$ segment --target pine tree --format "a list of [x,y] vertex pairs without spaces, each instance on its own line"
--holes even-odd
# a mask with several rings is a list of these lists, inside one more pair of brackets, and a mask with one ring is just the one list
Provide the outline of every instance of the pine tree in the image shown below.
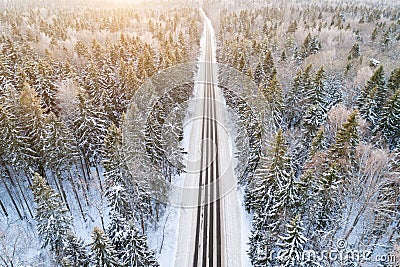
[[[289,182],[292,174],[290,160],[287,156],[287,147],[284,139],[282,130],[280,129],[277,134],[273,143],[272,142],[271,147],[268,153],[268,159],[261,168],[266,170],[266,172],[260,172],[255,174],[254,181],[255,179],[254,186],[248,194],[252,200],[249,204],[249,207],[256,212],[259,211],[261,212],[265,207],[273,205],[277,202],[276,194],[277,194],[280,188],[284,188]],[[270,191],[270,194],[266,193]]]
[[69,232],[68,233],[64,242],[62,265],[64,267],[69,267],[80,266],[85,267],[89,266],[90,260],[89,261],[88,251],[85,246],[82,240],[81,239],[76,237],[73,233]]
[[43,177],[45,175],[44,164],[45,159],[44,158],[43,151],[45,131],[45,124],[43,111],[40,105],[40,100],[37,96],[36,92],[27,84],[25,83],[22,91],[19,97],[19,101],[14,111],[15,117],[13,118],[15,121],[16,138],[20,151],[19,155],[22,157],[19,160],[20,163],[25,162],[25,164],[35,167]]
[[387,85],[388,95],[393,95],[400,87],[400,66],[392,71],[389,78],[387,82]]
[[280,128],[282,126],[283,100],[283,92],[282,88],[280,84],[277,80],[276,73],[272,78],[270,82],[267,86],[262,85],[261,84],[260,89],[265,98],[266,102],[268,106],[276,128]]
[[46,118],[45,121],[46,127],[45,125],[46,134],[44,140],[44,152],[47,157],[46,164],[50,169],[58,171],[68,168],[73,163],[74,159],[77,155],[76,146],[72,135],[69,130],[62,121],[59,120],[55,114],[51,112]]
[[273,59],[272,54],[270,50],[266,50],[263,54],[261,60],[257,66],[254,73],[254,79],[255,83],[259,86],[267,86],[270,84],[269,83],[276,74],[276,70]]
[[321,107],[322,109],[326,110],[328,109],[328,105],[326,97],[325,81],[326,77],[325,75],[325,71],[323,67],[321,67],[317,72],[311,79],[311,83],[310,90],[308,94],[309,101],[310,105],[317,105]]
[[127,231],[125,234],[123,242],[125,246],[122,257],[122,261],[125,266],[152,267],[160,266],[159,265],[155,257],[154,252],[149,249],[147,243],[147,237],[141,234],[134,224],[131,222],[128,224]]
[[297,126],[301,120],[305,110],[309,107],[310,103],[310,95],[312,83],[310,73],[313,65],[309,65],[304,72],[301,70],[298,71],[295,77],[292,85],[289,90],[288,94],[286,98],[287,105],[286,119],[288,123],[290,128]]
[[302,221],[299,214],[286,225],[287,229],[285,236],[278,236],[281,241],[277,244],[281,249],[280,254],[280,258],[279,260],[281,264],[280,266],[297,266],[301,263],[302,259],[302,251],[303,253],[305,243],[307,242],[307,238],[303,234],[304,230]]
[[37,229],[42,241],[42,247],[46,247],[49,246],[50,250],[54,252],[57,257],[61,256],[63,247],[67,239],[67,234],[70,230],[71,226],[71,218],[69,215],[64,203],[60,201],[60,196],[47,184],[46,180],[36,173],[34,176],[32,190],[36,206],[37,204],[35,218],[37,222]]
[[358,123],[358,110],[354,110],[349,116],[347,120],[337,132],[336,141],[332,147],[330,151],[331,155],[334,160],[341,159],[350,159],[351,162],[354,163],[355,154],[356,152],[356,148],[359,142],[358,129],[357,131]]
[[400,89],[398,89],[388,100],[385,104],[382,109],[382,114],[381,119],[379,122],[378,129],[381,130],[384,136],[389,144],[391,148],[400,147],[400,127],[399,129],[400,121]]
[[375,86],[364,99],[363,105],[360,108],[360,113],[365,120],[369,122],[372,127],[377,124],[378,121],[380,116],[379,115],[380,111],[376,100],[378,91],[379,90],[378,86]]
[[269,266],[273,263],[273,259],[270,258],[270,252],[272,252],[273,246],[276,240],[276,235],[270,231],[268,226],[267,219],[263,214],[254,213],[252,221],[252,229],[250,235],[248,244],[249,246],[248,254],[251,262],[253,266]]
[[360,110],[361,116],[369,122],[372,126],[376,124],[380,117],[380,113],[383,105],[388,97],[387,87],[386,85],[384,71],[382,66],[380,66],[369,80],[366,85],[361,92],[357,103]]
[[73,123],[74,132],[77,143],[79,149],[81,154],[84,158],[87,163],[92,162],[98,162],[101,158],[101,154],[103,150],[103,142],[106,132],[107,126],[106,128],[107,123],[104,118],[105,118],[104,114],[96,109],[94,106],[94,104],[83,91],[79,91],[78,97],[79,103],[78,107],[79,107],[78,115]]
[[339,173],[337,164],[333,163],[328,163],[324,165],[321,176],[314,176],[311,183],[311,187],[312,191],[311,196],[312,201],[310,209],[312,212],[311,219],[314,224],[315,232],[313,235],[318,236],[320,232],[326,230],[333,224],[339,220],[340,216],[338,216],[340,207],[341,196],[340,193],[343,187],[343,177]]
[[110,267],[119,266],[118,261],[117,254],[109,239],[103,231],[99,227],[95,227],[92,234],[92,239],[93,241],[91,245],[91,260],[95,267]]
[[311,105],[305,112],[302,123],[304,128],[306,131],[306,138],[309,140],[315,137],[320,127],[325,123],[327,116],[327,114],[325,110],[319,105]]

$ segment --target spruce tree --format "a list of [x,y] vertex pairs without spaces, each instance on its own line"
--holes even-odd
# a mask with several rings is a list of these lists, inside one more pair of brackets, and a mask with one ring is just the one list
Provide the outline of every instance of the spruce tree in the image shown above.
[[10,115],[6,108],[0,105],[0,157],[1,161],[5,163],[9,161],[11,161],[12,162],[15,158],[16,143],[16,139],[13,121],[11,120]]
[[129,171],[126,166],[122,152],[122,131],[113,124],[109,127],[107,135],[104,141],[104,154],[103,165],[105,170],[104,174],[106,187],[106,194],[111,212],[117,212],[129,220],[133,219],[133,212],[131,203],[135,202],[134,206],[140,206],[140,203],[136,203],[135,198],[136,193],[131,191],[133,185],[129,183],[131,179]]
[[49,246],[50,250],[54,252],[57,257],[61,257],[63,247],[67,239],[67,234],[70,230],[71,226],[71,218],[69,215],[64,203],[60,200],[60,196],[47,184],[46,180],[36,173],[34,176],[32,190],[36,206],[36,211],[35,218],[37,222],[37,229],[42,241],[42,247],[46,247]]
[[316,105],[320,106],[322,110],[327,110],[328,106],[328,104],[326,98],[325,79],[326,81],[325,71],[323,67],[321,67],[316,73],[315,75],[311,77],[311,83],[310,90],[308,96],[310,105]]
[[283,104],[283,90],[280,84],[277,79],[276,74],[272,77],[272,78],[270,82],[267,86],[262,85],[261,84],[260,89],[265,99],[271,113],[272,118],[274,122],[274,124],[276,128],[280,128],[282,125],[282,119],[283,115],[282,115],[284,107]]
[[388,95],[384,71],[381,65],[374,73],[365,86],[361,92],[357,102],[358,108],[359,106],[361,116],[367,120],[372,126],[376,124],[380,117],[380,113],[383,105],[387,99]]
[[135,225],[131,222],[128,223],[127,231],[125,234],[123,242],[125,245],[123,252],[122,258],[121,258],[124,266],[152,267],[160,266],[159,265],[155,257],[154,252],[149,249],[147,243],[147,237],[141,234]]
[[273,59],[272,54],[270,50],[265,50],[260,61],[255,70],[254,75],[254,79],[255,83],[259,86],[267,86],[270,84],[269,83],[276,74],[276,70]]
[[124,216],[127,220],[133,219],[133,212],[131,206],[131,202],[132,198],[129,196],[129,192],[126,189],[122,184],[117,184],[109,188],[107,188],[106,195],[109,203],[108,205],[110,208],[111,212],[117,212]]
[[76,139],[79,150],[81,154],[85,159],[86,163],[93,162],[97,162],[101,159],[101,155],[103,150],[103,143],[106,132],[107,126],[106,128],[107,123],[105,119],[105,114],[95,108],[94,104],[85,92],[81,90],[78,95],[79,104],[78,105],[78,114],[76,118],[73,123],[74,134]]
[[[274,141],[271,145],[271,147],[268,152],[268,160],[265,164],[266,173],[257,173],[254,179],[256,181],[254,187],[249,194],[251,195],[252,202],[250,204],[250,208],[255,211],[260,211],[268,205],[274,205],[277,201],[276,195],[280,189],[285,187],[291,179],[292,172],[289,158],[287,156],[287,147],[284,139],[282,130],[280,129],[277,134]],[[270,192],[270,196],[267,192]]]
[[323,129],[319,129],[314,138],[312,139],[311,144],[311,148],[309,153],[310,157],[314,156],[316,152],[321,150],[325,149],[327,145],[324,139],[324,131]]
[[122,163],[123,165],[122,156],[123,156],[121,152],[122,146],[122,133],[120,129],[113,123],[108,129],[107,134],[104,140],[104,158],[102,162],[105,170],[104,174],[107,186],[111,187],[117,184],[124,184],[123,175],[121,171]]
[[276,240],[275,235],[268,226],[267,218],[262,214],[254,213],[252,220],[252,227],[248,243],[249,247],[248,254],[251,262],[253,266],[269,266],[273,263],[273,259],[269,258],[271,251],[272,253],[273,245]]
[[357,131],[358,123],[358,110],[354,110],[349,116],[347,120],[337,132],[336,141],[330,150],[331,155],[333,160],[344,159],[350,159],[351,163],[353,163],[355,156],[357,146],[359,142],[358,129]]
[[43,149],[47,157],[46,164],[49,168],[57,172],[66,169],[71,166],[74,161],[74,157],[76,157],[77,153],[75,141],[71,133],[64,123],[58,119],[54,113],[50,112],[50,114],[46,117],[45,121],[46,125],[45,126],[46,134],[44,138],[44,145]]
[[109,239],[105,233],[99,228],[95,227],[92,233],[91,256],[91,262],[97,267],[110,267],[119,266],[118,261],[117,254]]
[[53,68],[54,62],[50,62],[47,60],[39,60],[36,67],[37,71],[35,80],[33,86],[40,96],[42,103],[42,107],[51,111],[57,114],[58,112],[58,108],[56,99],[57,91],[55,80],[57,78]]
[[286,99],[287,105],[286,119],[288,123],[290,128],[297,126],[301,120],[305,110],[310,106],[310,95],[312,83],[311,75],[310,73],[313,65],[309,65],[304,71],[300,70],[297,72],[293,82],[288,92]]
[[364,99],[363,105],[360,108],[360,113],[365,120],[370,123],[371,127],[374,127],[377,123],[379,119],[379,115],[380,111],[376,100],[378,91],[379,90],[378,86],[375,86]]
[[352,49],[350,50],[348,58],[349,60],[355,58],[359,58],[361,55],[360,51],[360,47],[358,43],[355,43],[352,47]]
[[19,163],[25,162],[25,165],[32,165],[41,175],[45,175],[44,164],[45,159],[43,153],[45,130],[44,112],[40,105],[40,100],[37,96],[36,92],[26,83],[25,83],[22,91],[19,96],[19,100],[15,110],[14,116],[15,124],[16,138],[20,151],[19,155],[21,156]]
[[64,267],[69,267],[80,266],[85,267],[89,266],[90,261],[88,253],[88,251],[85,246],[82,240],[74,235],[73,233],[69,232],[68,231],[66,238],[64,242],[62,265]]
[[325,123],[327,116],[327,114],[325,110],[319,105],[311,105],[305,112],[302,123],[304,128],[306,131],[306,137],[307,139],[315,137],[317,133],[321,126]]
[[389,78],[387,82],[387,85],[388,95],[393,95],[399,88],[400,90],[400,66],[392,71]]
[[280,266],[297,266],[301,264],[302,258],[302,253],[307,240],[303,233],[304,232],[303,223],[299,215],[296,215],[286,226],[287,228],[285,236],[279,236],[280,241],[277,245],[281,248],[279,262],[280,260]]
[[381,130],[384,136],[389,144],[391,148],[400,147],[400,126],[399,128],[400,122],[400,89],[398,89],[388,100],[385,104],[382,109],[382,116],[377,129]]
[[340,175],[338,167],[336,163],[328,163],[324,165],[322,172],[318,175],[314,176],[311,182],[311,196],[312,201],[310,209],[312,210],[311,220],[315,231],[314,236],[318,236],[320,232],[326,230],[333,224],[339,220],[340,216],[338,216],[339,213],[341,197],[340,192],[342,192],[343,184],[343,177]]

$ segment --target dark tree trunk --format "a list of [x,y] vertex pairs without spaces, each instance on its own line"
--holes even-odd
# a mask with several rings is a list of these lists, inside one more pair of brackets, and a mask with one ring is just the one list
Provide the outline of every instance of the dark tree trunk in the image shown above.
[[10,199],[12,203],[15,208],[16,212],[17,212],[20,219],[23,220],[23,217],[13,196],[3,176],[4,175],[1,175],[1,179],[7,192],[10,197]]
[[[71,185],[76,199],[80,210],[80,212],[85,222],[86,220],[86,218],[84,213],[83,210],[81,203],[76,187],[75,183],[71,174],[70,170],[68,171],[69,177],[68,175],[69,179]],[[84,194],[86,195],[85,192]]]
[[[16,177],[15,182],[16,180],[16,185],[18,186],[19,190],[21,193],[22,197],[30,215],[32,218],[34,217],[29,204],[25,195],[24,190],[23,191],[19,181],[18,177],[12,175],[10,170],[9,170],[8,166],[4,166],[6,167],[4,168],[8,177],[9,177],[11,182],[12,182],[15,188],[15,185],[13,177]],[[28,176],[27,176],[24,171],[25,176],[27,177],[27,181],[29,181],[29,180]],[[22,203],[21,204],[22,206]]]
[[[57,181],[59,185],[60,191],[61,189],[61,195],[66,205],[67,209],[71,212],[70,205],[69,205],[65,190],[63,183],[63,181],[61,179],[61,173],[60,171],[56,171],[56,175],[55,176]],[[52,172],[53,177],[54,176],[54,172]]]
[[6,217],[8,217],[8,213],[0,197],[0,206],[3,211],[3,212]]

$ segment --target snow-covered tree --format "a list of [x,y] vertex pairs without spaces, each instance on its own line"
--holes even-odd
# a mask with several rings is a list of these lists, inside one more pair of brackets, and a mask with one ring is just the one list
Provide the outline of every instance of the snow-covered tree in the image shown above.
[[79,102],[79,112],[74,124],[75,135],[78,143],[79,148],[87,159],[95,158],[99,158],[103,148],[103,141],[105,136],[106,130],[106,123],[104,119],[104,115],[96,109],[94,105],[85,93],[81,91],[78,96]]
[[254,72],[254,80],[258,86],[264,86],[264,87],[269,85],[269,83],[276,74],[276,70],[273,59],[272,54],[270,50],[266,50],[261,57],[261,59]]
[[74,160],[77,155],[76,146],[73,137],[71,133],[63,122],[58,119],[54,113],[50,112],[50,114],[46,116],[45,125],[46,134],[44,137],[44,145],[43,149],[45,154],[48,159],[45,166],[52,170],[57,172],[70,167]]
[[338,221],[340,217],[336,215],[340,213],[341,194],[343,185],[343,177],[339,173],[337,165],[331,164],[332,165],[325,166],[321,173],[321,177],[315,176],[311,182],[311,189],[312,191],[310,196],[311,200],[310,212],[313,214],[310,217],[315,231],[314,235],[318,236],[319,233],[329,228],[333,224]]
[[368,81],[366,85],[362,90],[358,99],[357,103],[360,110],[360,115],[364,118],[370,123],[372,127],[376,124],[380,117],[381,109],[386,100],[388,96],[387,88],[386,84],[384,71],[381,65],[374,73],[372,77]]
[[123,156],[121,151],[122,145],[122,134],[121,130],[113,122],[108,129],[107,134],[104,140],[104,158],[102,162],[104,167],[105,171],[104,175],[107,186],[111,187],[117,184],[122,184],[125,182],[123,176],[122,170],[123,166]]
[[315,137],[317,133],[321,126],[325,123],[327,116],[327,114],[323,107],[319,105],[313,105],[309,107],[308,108],[305,112],[302,123],[306,133],[307,139],[309,139]]
[[122,266],[159,266],[153,252],[148,248],[147,243],[147,239],[145,235],[141,234],[137,228],[132,221],[126,220],[122,215],[117,212],[113,212],[111,216],[111,222],[107,230],[107,233],[116,251],[119,261]]
[[273,233],[268,226],[267,217],[263,214],[254,213],[252,220],[252,229],[249,238],[249,249],[247,252],[249,256],[251,262],[253,266],[270,266],[273,262],[274,259],[269,258],[276,240],[276,234]]
[[285,235],[279,237],[280,241],[279,241],[278,245],[281,249],[279,253],[279,258],[280,266],[300,266],[302,259],[302,253],[304,249],[304,246],[307,240],[303,233],[305,229],[303,227],[303,223],[299,215],[297,215],[286,225],[287,229]]
[[387,82],[387,87],[388,93],[389,95],[393,95],[400,87],[400,66],[392,71],[389,78]]
[[85,267],[89,266],[90,261],[88,251],[83,242],[83,240],[75,236],[72,232],[68,232],[65,241],[64,239],[63,251],[62,266],[65,267],[69,267],[80,266]]
[[111,243],[111,242],[105,233],[99,228],[95,227],[91,235],[92,239],[91,248],[91,261],[95,267],[114,267],[119,266],[118,262],[117,253]]
[[298,182],[295,181],[289,158],[287,155],[287,147],[283,136],[283,132],[279,130],[271,147],[267,153],[267,157],[261,159],[260,166],[253,178],[254,180],[248,187],[246,194],[246,207],[254,212],[250,240],[250,248],[249,252],[252,262],[255,266],[261,266],[270,260],[266,256],[267,251],[272,249],[276,234],[279,233],[281,227],[287,216],[292,216],[293,211],[296,210],[300,195]]
[[278,128],[282,126],[282,119],[283,115],[282,115],[284,107],[283,106],[283,90],[280,84],[277,79],[277,75],[275,73],[267,86],[263,84],[260,86],[260,90],[265,98],[268,107],[270,111],[270,113],[273,118],[274,123],[276,128]]
[[301,61],[302,60],[309,56],[309,55],[317,53],[321,48],[321,44],[317,38],[318,37],[312,37],[310,33],[308,33],[308,34],[304,40],[301,48],[297,55],[297,59]]
[[389,144],[391,148],[398,147],[400,146],[400,127],[399,129],[400,121],[400,89],[398,89],[388,100],[385,104],[382,109],[382,116],[377,129],[381,130],[384,136]]
[[357,130],[358,124],[358,110],[354,110],[350,115],[347,120],[337,132],[336,141],[330,150],[331,155],[334,160],[343,159],[349,159],[350,163],[354,163],[354,161],[356,150],[356,146],[358,145],[359,141],[358,128]]
[[287,155],[287,148],[281,128],[278,132],[267,153],[267,160],[261,161],[262,165],[253,178],[254,181],[247,193],[247,199],[250,200],[247,204],[251,210],[258,212],[263,210],[266,206],[270,207],[275,205],[277,201],[277,195],[278,191],[288,185],[289,181],[291,181],[292,170],[291,169],[290,160]]
[[35,218],[37,222],[37,229],[42,241],[42,247],[46,247],[49,246],[50,250],[54,252],[57,257],[61,256],[63,247],[67,239],[67,235],[71,227],[71,218],[69,215],[64,203],[60,200],[60,196],[48,185],[45,179],[36,173],[34,176],[32,190],[34,196],[34,200],[36,204],[36,211]]
[[311,77],[311,73],[312,65],[309,65],[304,71],[300,70],[297,72],[293,82],[286,96],[286,105],[287,109],[285,113],[289,128],[292,128],[298,125],[305,111],[309,105],[309,95],[311,91],[312,82]]
[[322,67],[312,76],[311,81],[311,83],[310,90],[307,97],[309,100],[310,105],[317,105],[319,106],[326,111],[328,107],[328,102],[326,98],[326,91],[325,84],[326,80],[325,71],[323,67]]
[[[21,158],[19,160],[21,165],[29,165],[35,168],[43,176],[45,175],[44,164],[43,145],[45,133],[44,110],[42,110],[39,99],[34,89],[29,86],[29,84],[25,83],[21,93],[20,92],[18,104],[15,108],[13,120],[15,120],[16,134],[17,132],[16,138],[20,152],[19,154]],[[25,161],[25,164],[21,163]]]
[[160,266],[159,265],[155,257],[154,252],[150,250],[147,244],[147,237],[141,233],[134,224],[130,222],[127,227],[125,235],[125,239],[123,242],[125,245],[123,252],[122,259],[124,266],[152,267]]

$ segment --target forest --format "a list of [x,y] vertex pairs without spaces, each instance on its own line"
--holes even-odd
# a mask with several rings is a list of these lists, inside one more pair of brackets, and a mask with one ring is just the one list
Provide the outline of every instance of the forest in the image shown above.
[[0,266],[28,265],[51,266],[58,264],[65,266],[142,266],[158,266],[153,252],[149,250],[146,241],[146,229],[156,218],[157,205],[147,196],[148,192],[130,180],[120,154],[122,143],[121,122],[132,97],[141,84],[159,70],[181,63],[196,60],[201,25],[198,11],[192,6],[179,4],[142,6],[137,4],[113,5],[104,1],[99,4],[94,1],[77,5],[70,1],[57,3],[50,1],[37,1],[30,3],[23,1],[1,2],[1,33],[0,150],[1,165],[0,208],[1,215],[0,240]]
[[[256,2],[256,8],[243,2],[241,7],[222,6],[219,15],[214,14],[214,24],[218,26],[218,61],[234,67],[253,80],[265,98],[267,114],[272,114],[273,122],[264,120],[262,129],[267,137],[256,171],[243,182],[245,189],[245,207],[252,215],[252,227],[249,239],[249,256],[253,266],[389,266],[395,262],[371,262],[367,259],[354,260],[351,256],[339,263],[325,259],[310,258],[305,262],[300,259],[303,251],[320,251],[333,249],[339,239],[355,251],[369,250],[373,256],[381,254],[399,256],[399,165],[400,115],[399,104],[400,68],[399,64],[400,44],[399,4],[390,3],[383,5],[362,2],[342,3],[303,3],[293,4],[289,0],[276,3],[261,4]],[[241,143],[249,137],[239,133],[238,139]],[[281,258],[274,257],[279,251]]]

